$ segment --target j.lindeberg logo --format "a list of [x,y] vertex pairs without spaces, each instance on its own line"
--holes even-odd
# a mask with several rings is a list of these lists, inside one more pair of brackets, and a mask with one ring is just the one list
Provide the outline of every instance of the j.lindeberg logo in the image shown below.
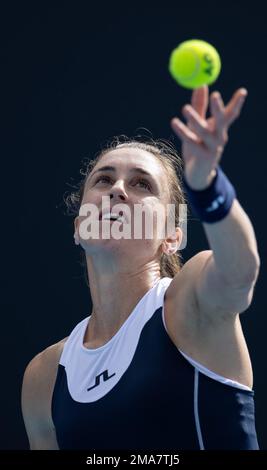
[[100,385],[100,379],[102,375],[103,377],[103,382],[107,381],[108,380],[114,376],[115,376],[116,373],[113,373],[113,374],[109,376],[108,374],[108,370],[105,370],[105,371],[101,373],[95,377],[95,385],[92,385],[94,386],[88,388],[87,391],[89,391],[96,387]]

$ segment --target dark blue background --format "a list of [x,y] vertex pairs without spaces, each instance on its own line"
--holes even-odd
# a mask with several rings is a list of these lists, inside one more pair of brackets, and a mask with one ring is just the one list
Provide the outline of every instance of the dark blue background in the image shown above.
[[[171,138],[180,150],[180,143],[170,130],[169,121],[190,98],[190,92],[178,86],[169,75],[167,68],[170,51],[185,39],[195,38],[206,40],[218,48],[222,61],[222,71],[211,91],[219,89],[227,102],[237,87],[245,86],[249,93],[242,115],[230,131],[230,137],[221,165],[235,187],[240,201],[255,227],[262,264],[253,302],[242,321],[254,368],[257,428],[261,447],[267,449],[266,420],[267,416],[266,397],[267,390],[265,357],[266,329],[265,287],[266,273],[264,263],[266,256],[266,145],[266,26],[263,12],[254,1],[249,7],[240,2],[229,3],[203,2],[142,3],[126,2],[122,4],[111,2],[101,3],[97,7],[90,1],[53,4],[14,2],[0,10],[1,55],[1,158],[2,214],[1,327],[1,431],[0,449],[26,449],[28,445],[20,408],[20,390],[24,369],[32,357],[49,345],[65,337],[78,322],[90,313],[90,299],[80,264],[79,248],[73,245],[73,219],[64,214],[63,196],[73,183],[77,183],[82,159],[94,156],[106,139],[118,134],[135,135],[142,128],[149,129],[154,138]],[[183,253],[185,261],[199,251],[208,247],[201,224],[191,220],[188,229],[188,245]]]

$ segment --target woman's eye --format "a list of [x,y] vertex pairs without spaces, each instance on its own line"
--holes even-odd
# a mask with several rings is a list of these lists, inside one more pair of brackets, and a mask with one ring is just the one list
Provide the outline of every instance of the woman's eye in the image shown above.
[[102,180],[106,181],[110,181],[110,178],[107,176],[99,176],[101,177],[97,178],[96,183],[97,183]]
[[151,188],[149,183],[144,180],[138,180],[138,183],[142,183],[140,184],[145,185],[146,189],[149,189],[150,191]]
[[[142,179],[140,179],[134,184],[141,184],[146,189],[151,190],[151,188],[150,184],[146,181]],[[99,182],[103,181],[106,182],[110,182],[111,180],[111,178],[107,176],[101,176],[99,177],[98,177],[95,183],[96,185]]]

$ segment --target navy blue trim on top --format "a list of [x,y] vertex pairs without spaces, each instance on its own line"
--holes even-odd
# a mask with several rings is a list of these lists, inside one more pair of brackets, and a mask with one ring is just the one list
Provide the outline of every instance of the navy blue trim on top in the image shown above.
[[[60,449],[150,449],[199,450],[200,446],[196,426],[194,404],[195,369],[184,357],[170,339],[162,322],[162,307],[160,307],[145,325],[141,333],[137,347],[131,363],[119,381],[110,392],[95,402],[85,403],[76,402],[69,393],[65,368],[59,364],[52,400],[52,416],[55,426]],[[205,449],[258,449],[254,418],[253,391],[237,389],[199,373],[198,396],[198,408],[200,425]]]

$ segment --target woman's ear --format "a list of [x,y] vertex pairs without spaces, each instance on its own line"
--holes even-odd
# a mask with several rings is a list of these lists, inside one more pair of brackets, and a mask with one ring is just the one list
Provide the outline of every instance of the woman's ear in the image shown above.
[[182,241],[182,232],[181,228],[177,227],[175,232],[165,239],[162,245],[162,252],[169,256],[177,252],[178,251]]

